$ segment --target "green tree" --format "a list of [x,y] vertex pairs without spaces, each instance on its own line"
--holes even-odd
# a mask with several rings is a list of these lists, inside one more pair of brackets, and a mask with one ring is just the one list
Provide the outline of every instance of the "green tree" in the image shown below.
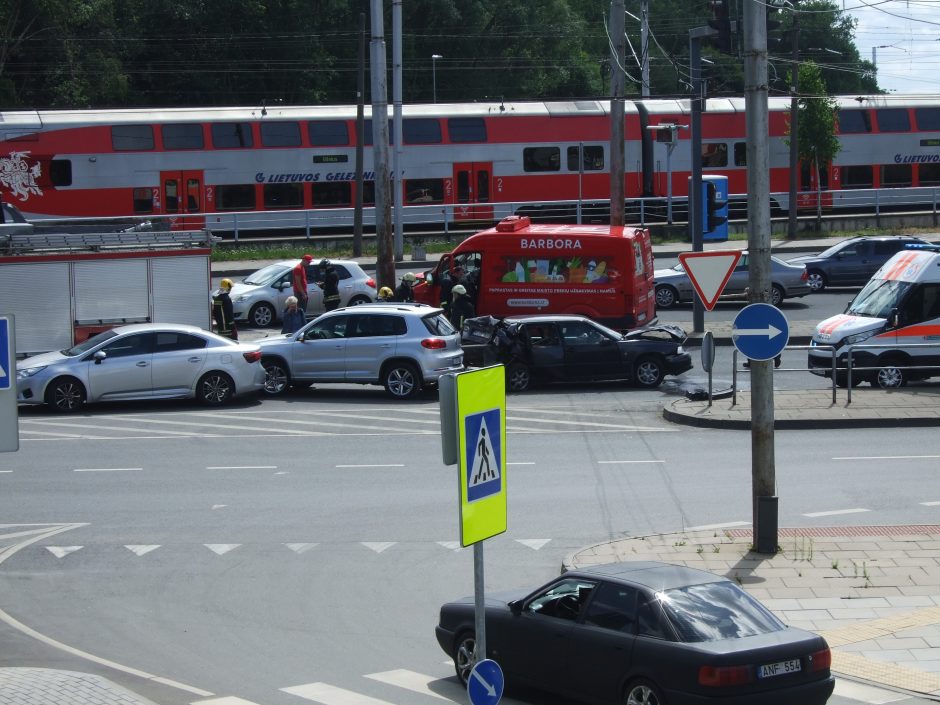
[[[799,159],[812,165],[817,185],[817,193],[820,189],[820,166],[827,167],[840,151],[841,146],[836,136],[836,116],[837,104],[827,93],[821,69],[813,62],[805,62],[800,66],[798,78],[800,95],[798,102],[797,150]],[[821,217],[821,200],[817,195],[817,222]]]

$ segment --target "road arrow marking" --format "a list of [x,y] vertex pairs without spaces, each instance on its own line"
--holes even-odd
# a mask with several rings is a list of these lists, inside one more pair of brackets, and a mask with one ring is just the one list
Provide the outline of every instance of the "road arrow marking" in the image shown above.
[[302,554],[310,550],[318,545],[318,543],[288,543],[284,545],[293,551],[298,554]]
[[125,545],[125,549],[126,548],[138,556],[142,556],[160,547],[160,545]]
[[548,543],[552,539],[516,539],[517,542],[530,548],[537,551],[538,550]]
[[759,328],[753,329],[733,329],[731,334],[735,337],[744,336],[764,336],[770,339],[772,339],[784,331],[768,323],[768,327],[763,329]]
[[202,544],[220,556],[237,548],[242,544]]
[[46,548],[55,556],[60,559],[67,555],[77,551],[83,548],[83,546],[47,546]]
[[377,553],[380,553],[392,546],[395,545],[395,542],[361,542],[364,546],[372,550]]
[[487,692],[490,697],[496,697],[496,691],[495,687],[488,683],[476,669],[471,671],[471,675],[478,681],[483,685]]

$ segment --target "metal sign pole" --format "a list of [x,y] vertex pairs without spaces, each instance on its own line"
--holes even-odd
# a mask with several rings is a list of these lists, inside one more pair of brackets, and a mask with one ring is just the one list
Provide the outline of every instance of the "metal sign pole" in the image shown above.
[[475,613],[475,628],[476,638],[474,652],[474,661],[478,662],[486,658],[485,611],[485,603],[483,545],[484,541],[479,541],[473,545],[474,567],[474,591]]
[[18,410],[17,405],[15,323],[14,316],[10,315],[0,315],[0,452],[13,452],[18,451]]

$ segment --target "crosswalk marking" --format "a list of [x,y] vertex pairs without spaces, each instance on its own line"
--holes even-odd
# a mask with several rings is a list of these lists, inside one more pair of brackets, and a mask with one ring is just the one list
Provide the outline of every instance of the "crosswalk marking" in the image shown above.
[[224,697],[212,698],[208,700],[204,700],[192,701],[191,705],[258,705],[257,703],[233,696],[226,696]]
[[393,705],[392,703],[352,691],[321,682],[306,684],[279,689],[284,692],[327,705]]
[[853,508],[851,509],[836,510],[806,513],[803,516],[814,518],[829,516],[869,512],[870,510],[862,508]]
[[370,679],[450,702],[451,698],[440,694],[431,689],[430,683],[440,683],[441,679],[431,677],[427,675],[404,669],[395,669],[395,670],[365,675],[364,677]]

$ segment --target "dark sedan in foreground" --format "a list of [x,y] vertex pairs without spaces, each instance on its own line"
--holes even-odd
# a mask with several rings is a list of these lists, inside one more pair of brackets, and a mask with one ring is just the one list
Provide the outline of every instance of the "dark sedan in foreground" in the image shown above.
[[513,316],[499,321],[491,316],[471,319],[465,323],[462,338],[466,366],[478,366],[500,362],[506,365],[507,389],[514,392],[525,391],[534,382],[571,382],[627,380],[640,387],[654,388],[660,385],[666,375],[679,375],[692,368],[691,356],[682,349],[687,336],[682,329],[673,325],[652,326],[622,334],[579,315],[545,315]]
[[[782,624],[770,611],[728,579],[703,571],[665,563],[640,561],[606,564],[566,573],[538,589],[486,595],[486,655],[501,665],[508,685],[523,684],[588,702],[636,705],[674,705],[712,703],[726,705],[824,705],[834,689],[829,648],[823,637]],[[445,652],[453,657],[458,677],[465,683],[475,662],[474,600],[470,597],[442,606],[435,636]]]

